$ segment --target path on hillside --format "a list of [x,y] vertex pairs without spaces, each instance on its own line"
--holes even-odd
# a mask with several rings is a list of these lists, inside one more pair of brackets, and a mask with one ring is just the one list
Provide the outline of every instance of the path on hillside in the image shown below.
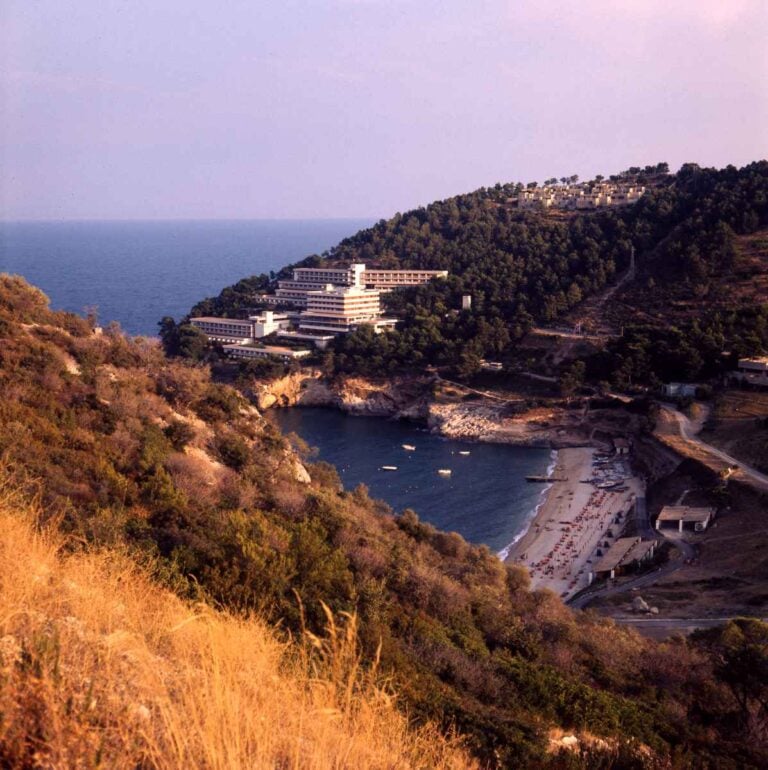
[[628,269],[615,285],[612,286],[596,299],[593,308],[595,310],[599,310],[613,297],[615,293],[627,283],[633,280],[636,276],[636,270],[635,251],[634,246],[631,246],[630,263]]
[[622,287],[635,278],[636,274],[635,251],[633,246],[631,253],[629,267],[617,282],[599,294],[591,297],[580,304],[574,311],[578,316],[573,318],[571,329],[536,326],[531,329],[531,333],[543,336],[557,337],[560,341],[558,348],[554,351],[552,361],[556,366],[571,355],[575,346],[584,342],[604,343],[613,336],[617,336],[615,330],[605,330],[595,333],[576,331],[583,324],[588,323],[590,318],[595,319],[602,317],[602,309],[608,302]]
[[761,491],[768,492],[768,475],[762,473],[755,468],[706,442],[701,439],[697,435],[705,422],[708,412],[704,410],[701,417],[694,422],[671,404],[661,403],[661,408],[677,422],[680,435],[684,440],[693,444],[705,453],[726,463],[730,467],[739,469],[744,475],[746,481]]
[[436,377],[438,383],[443,383],[480,396],[510,404],[518,404],[522,403],[526,400],[520,397],[512,398],[503,397],[493,393],[476,389],[463,384],[443,378],[438,374]]

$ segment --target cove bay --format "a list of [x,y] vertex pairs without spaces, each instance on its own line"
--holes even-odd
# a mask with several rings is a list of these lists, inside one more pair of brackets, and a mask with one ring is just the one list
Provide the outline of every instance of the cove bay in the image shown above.
[[[432,434],[409,423],[366,417],[352,417],[334,409],[312,408],[273,409],[270,414],[284,433],[295,433],[318,450],[317,459],[334,464],[346,489],[351,490],[360,483],[365,484],[373,497],[382,499],[399,512],[406,508],[413,508],[421,518],[442,530],[458,532],[470,542],[487,545],[497,553],[505,549],[526,527],[541,496],[542,485],[526,483],[525,476],[545,474],[551,454],[549,449],[454,441]],[[451,470],[451,476],[440,476],[439,469]],[[396,466],[396,471],[382,470],[382,466]],[[403,449],[403,444],[414,446],[414,450]]]

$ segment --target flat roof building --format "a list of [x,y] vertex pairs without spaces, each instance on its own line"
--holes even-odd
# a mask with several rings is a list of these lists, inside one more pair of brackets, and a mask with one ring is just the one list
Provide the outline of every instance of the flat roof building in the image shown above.
[[355,287],[336,287],[329,285],[322,290],[307,292],[307,309],[299,315],[299,331],[339,334],[351,332],[362,324],[371,324],[378,330],[387,326],[393,326],[396,320],[383,318],[381,314],[380,291]]
[[354,263],[347,267],[323,268],[319,267],[295,268],[291,279],[280,280],[274,295],[263,295],[258,298],[267,304],[306,307],[308,292],[321,290],[328,285],[340,287],[368,288],[382,290],[390,290],[395,288],[420,285],[434,278],[445,278],[449,274],[447,270],[389,269],[368,268],[364,263]]
[[253,339],[261,338],[277,331],[289,327],[289,316],[271,311],[265,311],[258,315],[252,316],[247,319],[232,319],[220,317],[197,317],[190,319],[191,324],[205,333],[213,342],[238,343]]
[[620,437],[613,439],[614,450],[617,455],[624,455],[629,454],[631,446],[628,439]]
[[715,516],[715,509],[711,507],[695,507],[680,505],[682,506],[664,506],[658,516],[656,522],[656,529],[659,530],[665,525],[677,526],[681,533],[686,525],[697,532],[705,531]]
[[230,357],[246,359],[265,359],[272,358],[281,360],[286,363],[303,358],[310,355],[310,350],[298,349],[276,346],[257,346],[245,344],[237,345],[230,344],[222,346],[225,352]]
[[617,539],[595,565],[590,575],[590,584],[594,578],[604,578],[613,579],[628,568],[641,563],[653,557],[656,544],[655,540],[644,541],[638,536]]
[[189,320],[191,324],[206,334],[210,340],[217,342],[233,343],[245,341],[253,337],[252,321],[248,320],[213,317],[196,317]]
[[753,385],[763,387],[768,387],[768,356],[742,358],[738,361],[737,370],[732,374],[732,378],[744,384]]

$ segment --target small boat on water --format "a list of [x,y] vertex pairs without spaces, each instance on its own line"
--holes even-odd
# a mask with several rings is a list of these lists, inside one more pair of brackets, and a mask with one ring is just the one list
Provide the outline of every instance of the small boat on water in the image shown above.
[[399,467],[395,466],[389,465],[383,465],[385,466],[381,466],[381,470],[388,471],[397,471]]
[[470,455],[470,451],[464,450],[463,451],[459,451],[459,455],[466,456]]
[[408,451],[412,451],[416,450],[416,446],[408,444],[402,444],[402,448]]
[[444,476],[451,476],[452,472],[450,469],[438,469],[438,474]]

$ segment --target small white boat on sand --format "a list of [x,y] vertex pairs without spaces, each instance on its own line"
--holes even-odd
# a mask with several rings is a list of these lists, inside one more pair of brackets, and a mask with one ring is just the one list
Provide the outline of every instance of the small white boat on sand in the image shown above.
[[452,472],[450,469],[438,469],[438,474],[442,476],[451,476]]
[[408,451],[412,451],[416,450],[416,446],[408,444],[402,444],[402,448]]
[[383,465],[385,466],[381,466],[381,470],[388,471],[396,471],[398,470],[397,466],[387,465]]

